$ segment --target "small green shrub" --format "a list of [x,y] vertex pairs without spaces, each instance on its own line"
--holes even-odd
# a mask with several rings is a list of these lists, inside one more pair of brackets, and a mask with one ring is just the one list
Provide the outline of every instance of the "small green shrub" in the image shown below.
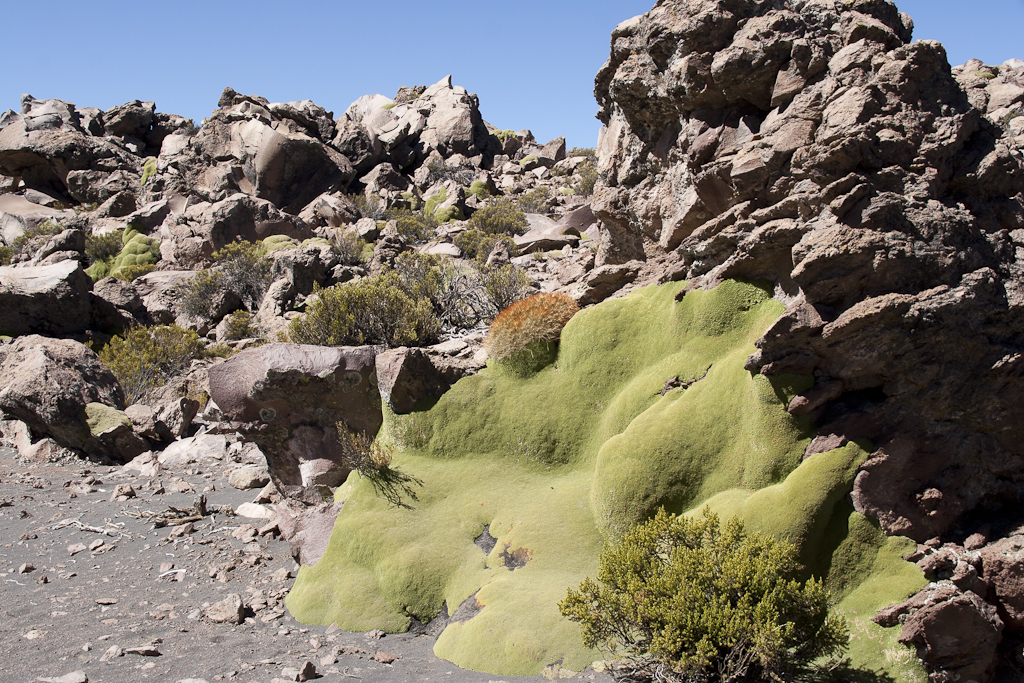
[[8,246],[4,245],[0,245],[0,266],[5,266],[10,264],[14,252],[12,248]]
[[90,234],[86,236],[85,245],[85,254],[87,258],[87,262],[91,265],[97,262],[105,262],[109,264],[115,256],[117,256],[123,247],[122,230],[115,230],[101,234]]
[[464,220],[465,216],[461,208],[456,205],[441,208],[435,211],[434,216],[438,223],[441,224],[456,220]]
[[[254,311],[258,309],[271,282],[273,261],[265,256],[273,250],[267,245],[267,240],[280,236],[272,236],[259,243],[240,241],[229,243],[212,255],[215,266],[223,275],[225,285],[238,296],[247,310]],[[297,242],[291,238],[285,238],[296,246]],[[282,244],[280,240],[270,245]]]
[[350,230],[336,231],[332,236],[332,246],[333,250],[343,265],[358,265],[363,262],[364,250],[367,245],[365,241],[359,238],[355,232]]
[[558,340],[562,329],[579,309],[577,304],[569,295],[541,293],[516,302],[499,313],[490,326],[484,345],[489,358],[498,361],[508,359],[537,341],[549,346]]
[[392,102],[381,106],[380,108],[384,110],[390,110],[394,108],[397,104],[396,102]]
[[496,244],[500,241],[505,243],[511,257],[518,256],[518,249],[513,239],[507,235],[502,234],[492,235],[476,229],[470,229],[457,234],[452,241],[462,251],[465,258],[474,259],[481,265],[486,261]]
[[123,246],[120,251],[110,262],[109,275],[123,279],[121,273],[122,269],[128,267],[151,265],[155,265],[160,258],[159,245],[159,239],[149,237],[131,229],[126,229],[121,235]]
[[226,286],[226,279],[224,273],[218,270],[204,269],[196,272],[191,278],[180,283],[176,288],[179,309],[185,314],[194,318],[212,318],[215,314],[216,300],[221,292]]
[[592,147],[587,147],[583,148],[579,147],[572,147],[567,151],[566,156],[567,158],[578,157],[586,157],[591,164],[596,163],[597,158],[596,149]]
[[519,162],[520,165],[526,165],[530,163],[535,163],[539,161],[539,157],[535,154],[531,154],[522,158]]
[[478,199],[482,201],[488,198],[490,194],[487,183],[482,180],[477,180],[472,183],[468,189],[468,194],[476,195]]
[[378,198],[370,199],[364,194],[350,194],[346,196],[357,209],[362,217],[366,217],[375,220],[381,220],[385,218],[387,211],[385,204]]
[[529,278],[524,271],[513,264],[507,264],[498,268],[493,268],[483,273],[483,286],[489,300],[496,311],[502,311],[523,298],[529,290]]
[[760,533],[747,533],[738,517],[720,527],[717,516],[706,508],[700,518],[674,517],[661,509],[654,518],[631,530],[601,553],[598,583],[587,578],[558,605],[562,615],[581,624],[584,644],[624,655],[638,677],[690,682],[707,681],[780,680],[810,666],[815,659],[842,653],[850,639],[843,618],[830,614],[828,594],[818,580],[797,581],[798,565],[794,546]]
[[170,378],[186,370],[194,359],[204,357],[204,344],[194,331],[181,329],[178,325],[148,327],[136,327],[126,332],[123,337],[114,336],[99,353],[100,360],[113,372],[124,390],[127,404],[139,402],[149,390],[161,386]]
[[456,263],[448,257],[408,252],[404,252],[396,258],[393,271],[399,275],[404,289],[415,300],[425,299],[429,301],[438,320],[444,329],[471,329],[481,321],[492,318],[497,311],[489,303],[481,275],[476,269]]
[[432,212],[426,210],[420,211],[414,211],[407,209],[390,209],[387,214],[388,220],[395,220],[399,234],[409,240],[416,242],[425,241],[433,237],[435,229],[439,226],[439,222]]
[[122,266],[114,276],[125,281],[130,282],[152,271],[156,268],[156,264],[142,264]]
[[528,222],[523,212],[512,200],[505,198],[499,198],[476,210],[469,220],[468,228],[479,230],[487,234],[521,235],[527,230]]
[[392,270],[379,275],[324,289],[317,288],[315,300],[308,307],[305,315],[292,321],[288,329],[288,337],[295,343],[327,346],[377,344],[393,346],[430,344],[438,337],[439,325],[429,300],[415,300],[406,291],[399,275]]
[[51,237],[60,233],[62,229],[57,223],[48,220],[38,225],[27,228],[22,234],[14,239],[9,246],[10,250],[6,263],[29,260],[38,250],[42,248]]
[[258,327],[255,323],[255,317],[247,311],[241,310],[234,312],[227,317],[226,332],[226,338],[231,341],[255,338],[260,337]]
[[551,195],[550,190],[546,187],[542,186],[530,191],[522,194],[516,200],[516,204],[520,210],[526,213],[545,213],[549,210]]
[[433,215],[437,209],[437,207],[447,199],[447,192],[445,187],[441,187],[441,189],[436,193],[425,199],[424,212],[428,214]]
[[503,146],[509,138],[515,137],[515,131],[508,129],[504,129],[502,130],[495,130],[492,134],[500,141]]
[[573,194],[584,196],[592,196],[598,177],[596,166],[590,163],[586,163],[578,168],[575,175],[576,180],[571,187]]
[[[259,257],[279,250],[290,249],[300,246],[296,239],[286,235],[272,235],[262,239],[262,248]],[[231,248],[233,244],[255,244],[246,242],[236,242],[225,245],[225,249]],[[216,260],[221,260],[225,257],[222,255],[221,259]]]

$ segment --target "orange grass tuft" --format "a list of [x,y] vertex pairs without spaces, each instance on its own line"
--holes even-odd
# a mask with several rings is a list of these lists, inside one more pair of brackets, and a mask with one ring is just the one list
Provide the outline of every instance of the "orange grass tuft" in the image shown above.
[[491,324],[484,346],[489,358],[496,360],[508,358],[535,341],[552,342],[558,340],[562,329],[579,309],[577,304],[569,295],[540,293],[514,303],[500,313]]

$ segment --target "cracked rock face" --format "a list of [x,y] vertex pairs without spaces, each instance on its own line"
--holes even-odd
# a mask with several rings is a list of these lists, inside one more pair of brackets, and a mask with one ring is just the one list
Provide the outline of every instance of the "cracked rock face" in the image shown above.
[[593,207],[603,234],[597,265],[622,263],[668,252],[693,287],[712,287],[729,278],[769,280],[790,308],[760,340],[747,368],[764,373],[814,374],[823,386],[790,407],[812,415],[833,434],[872,438],[879,447],[858,477],[853,497],[858,510],[878,518],[885,530],[921,541],[942,533],[973,508],[1015,502],[1024,490],[1024,421],[1019,419],[1024,390],[1024,143],[1024,64],[1014,59],[996,68],[974,61],[952,70],[940,43],[911,41],[912,21],[888,2],[707,0],[665,3],[615,28],[610,59],[597,75],[595,91],[604,125],[599,144],[601,178]]

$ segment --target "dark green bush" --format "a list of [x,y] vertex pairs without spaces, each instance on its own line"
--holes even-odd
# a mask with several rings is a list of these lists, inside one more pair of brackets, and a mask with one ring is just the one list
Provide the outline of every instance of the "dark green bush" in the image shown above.
[[86,236],[85,245],[85,254],[89,265],[100,262],[110,263],[113,258],[119,254],[123,246],[122,236],[123,230],[115,230],[101,234],[90,234]]
[[397,208],[388,210],[386,216],[388,220],[395,220],[399,234],[409,240],[416,242],[425,241],[433,238],[435,229],[439,226],[439,222],[432,212],[426,210],[418,211]]
[[551,194],[549,188],[542,186],[520,195],[516,200],[516,204],[520,210],[526,213],[546,213],[550,206]]
[[258,327],[255,323],[255,317],[247,311],[240,310],[234,312],[227,317],[226,336],[228,340],[233,341],[255,338],[260,336]]
[[500,241],[505,243],[508,249],[510,257],[518,256],[518,249],[513,239],[507,235],[501,234],[489,234],[477,229],[470,229],[457,234],[452,241],[462,251],[465,258],[474,259],[480,264],[484,263],[497,243]]
[[500,312],[516,302],[524,298],[529,290],[529,279],[524,271],[513,264],[507,264],[498,268],[492,268],[483,272],[483,286],[489,300],[496,312]]
[[429,255],[406,251],[395,260],[394,269],[399,276],[406,291],[414,300],[424,299],[429,301],[440,324],[447,329],[470,329],[483,320],[491,318],[497,312],[489,303],[482,278],[475,269],[457,264],[448,257]]
[[332,246],[333,250],[343,265],[358,265],[363,262],[363,256],[365,248],[367,245],[365,241],[359,238],[357,234],[351,230],[338,230],[332,236]]
[[528,222],[523,212],[512,200],[505,198],[499,198],[476,210],[469,220],[468,228],[478,230],[487,234],[521,235],[528,229]]
[[0,266],[10,265],[13,255],[13,250],[11,247],[4,245],[0,245]]
[[592,196],[598,178],[598,174],[595,166],[590,163],[581,165],[576,171],[575,176],[576,179],[571,188],[574,194],[582,196]]
[[718,517],[707,509],[696,519],[669,515],[662,508],[653,519],[634,528],[600,555],[599,584],[588,578],[559,604],[562,615],[581,624],[584,645],[601,647],[627,658],[638,677],[669,681],[779,681],[810,666],[817,658],[839,654],[846,648],[849,637],[844,619],[830,613],[827,591],[817,579],[799,582],[795,547],[765,534],[745,532],[742,522],[735,517],[720,528]]
[[204,344],[194,331],[183,329],[176,325],[169,326],[137,327],[126,332],[123,337],[115,336],[99,351],[99,357],[114,374],[124,390],[127,404],[139,402],[149,390],[163,385],[167,380],[189,368],[191,361],[204,356]]
[[288,329],[288,337],[295,343],[329,346],[375,344],[383,344],[394,347],[406,345],[424,345],[435,341],[440,328],[429,299],[414,300],[407,292],[398,273],[390,271],[379,275],[324,289],[317,288],[316,294],[305,315],[292,321]]
[[9,247],[9,256],[5,259],[6,263],[25,261],[31,259],[38,250],[42,248],[51,237],[60,233],[62,229],[59,225],[52,221],[47,220],[39,225],[27,228],[21,235],[13,239]]
[[187,315],[199,318],[209,318],[213,316],[223,289],[233,292],[250,312],[257,311],[271,282],[273,262],[266,256],[268,246],[259,242],[238,241],[230,243],[213,254],[214,268],[197,271],[191,278],[179,284],[177,288],[179,309]]

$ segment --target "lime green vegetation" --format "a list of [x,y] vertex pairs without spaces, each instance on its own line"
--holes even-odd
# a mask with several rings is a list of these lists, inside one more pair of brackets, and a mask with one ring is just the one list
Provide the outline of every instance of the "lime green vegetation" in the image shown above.
[[[500,675],[536,674],[553,661],[574,672],[610,655],[583,645],[579,626],[559,615],[558,603],[587,576],[597,576],[600,550],[663,507],[673,514],[710,507],[726,519],[738,512],[750,530],[777,533],[796,546],[801,563],[834,589],[851,628],[851,666],[889,672],[897,683],[917,680],[913,657],[898,666],[871,643],[896,637],[866,624],[874,610],[909,596],[924,582],[916,568],[898,560],[899,540],[882,540],[854,518],[843,500],[864,450],[856,444],[801,460],[813,426],[785,412],[791,397],[811,385],[810,377],[752,375],[742,368],[755,340],[784,309],[756,284],[729,281],[709,292],[693,291],[677,302],[682,283],[647,288],[578,312],[563,329],[553,362],[524,376],[491,366],[459,382],[441,398],[406,416],[388,413],[379,439],[396,446],[391,466],[407,508],[378,495],[373,483],[354,474],[335,494],[345,502],[327,551],[315,566],[303,567],[286,604],[299,621],[359,630],[404,631],[415,620],[430,621],[445,605],[450,615],[466,602],[480,610],[471,618],[448,626],[435,644],[435,654],[459,665]],[[488,553],[473,543],[486,529],[496,542]]]
[[472,183],[468,189],[468,194],[476,195],[478,199],[482,201],[490,196],[490,192],[488,188],[487,183],[482,180],[477,180]]
[[97,402],[87,403],[85,409],[86,417],[86,421],[90,431],[93,436],[97,436],[120,425],[131,427],[131,421],[124,412],[113,407]]
[[539,157],[533,153],[522,158],[519,162],[520,165],[525,165],[531,163],[535,163],[539,161]]
[[500,129],[492,132],[493,135],[498,138],[502,145],[510,138],[515,137],[515,131],[508,129]]
[[156,174],[157,170],[157,159],[154,157],[148,157],[143,164],[143,173],[140,180],[140,185],[145,185],[152,176]]
[[117,378],[124,391],[127,406],[138,402],[152,389],[162,386],[169,378],[179,374],[189,367],[193,359],[204,357],[204,345],[195,331],[183,329],[177,325],[149,327],[137,327],[127,331],[121,336],[114,336],[99,352],[99,357]]
[[130,269],[134,276],[149,271],[139,267],[154,266],[160,260],[159,239],[142,234],[136,230],[129,228],[114,235],[119,235],[122,246],[119,252],[114,257],[107,254],[105,258],[101,254],[103,247],[107,246],[107,241],[97,242],[96,249],[97,258],[86,271],[94,281],[110,276],[127,279],[125,270]]
[[274,251],[291,249],[299,246],[299,242],[295,239],[287,235],[279,234],[269,236],[263,239],[262,242],[264,248],[262,254],[263,255],[274,252]]

